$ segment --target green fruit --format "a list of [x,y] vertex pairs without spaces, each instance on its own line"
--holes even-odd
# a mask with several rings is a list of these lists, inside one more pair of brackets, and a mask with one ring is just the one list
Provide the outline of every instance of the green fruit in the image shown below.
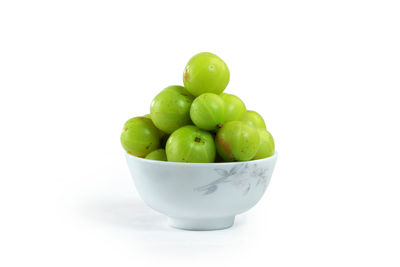
[[[158,129],[159,130],[160,140],[161,138],[161,142],[162,144],[162,140],[167,139],[168,137],[168,135],[164,132],[162,130]],[[145,114],[144,117],[149,118],[151,119],[151,115],[149,114]],[[164,143],[165,145],[165,142]]]
[[211,131],[215,131],[222,127],[225,122],[234,121],[239,121],[245,118],[246,112],[246,108],[243,102],[237,96],[229,94],[224,93],[218,96],[218,95],[211,93],[204,93],[196,98],[193,102],[191,107],[190,114],[192,120],[195,125],[201,129]]
[[275,151],[275,147],[274,140],[272,136],[266,129],[258,128],[257,128],[260,138],[260,146],[256,154],[253,159],[255,160],[257,159],[261,159],[269,157],[273,155]]
[[213,136],[209,133],[198,128],[192,125],[188,125],[181,128],[173,132],[169,138],[166,145],[166,152],[168,161],[177,162],[207,163],[214,162],[216,154],[216,150],[214,141]]
[[194,98],[184,87],[180,86],[171,86],[166,88],[157,95],[153,100],[151,104],[151,117],[156,127],[164,132],[169,134],[181,127],[185,125],[191,124],[190,115],[190,107],[194,99]]
[[162,161],[167,161],[167,159],[166,154],[164,149],[157,149],[148,154],[145,158],[148,159]]
[[218,132],[215,139],[218,154],[226,161],[247,161],[253,159],[257,152],[259,148],[260,144],[260,136],[257,129],[241,121],[232,121],[224,124],[224,125]]
[[159,131],[154,125],[151,119],[144,117],[134,117],[127,121],[124,126],[121,135],[121,143],[123,147],[128,153],[139,157],[143,157],[154,150],[160,148],[160,142]]
[[259,128],[266,129],[266,125],[264,120],[261,115],[254,111],[248,110],[247,109],[246,114],[244,120],[246,123],[254,127]]
[[227,66],[224,61],[217,56],[211,53],[205,52],[196,55],[191,58],[187,64],[184,71],[183,78],[184,86],[189,92],[195,96],[198,96],[206,92],[218,94],[222,93],[227,86],[229,82],[230,76],[229,70]]
[[225,108],[225,120],[226,122],[233,121],[238,121],[243,120],[246,114],[246,109],[245,105],[241,99],[234,95],[224,93],[220,95],[224,102]]
[[224,101],[220,96],[212,93],[204,93],[196,98],[191,105],[190,114],[191,119],[196,126],[201,129],[210,131],[219,129],[225,121]]

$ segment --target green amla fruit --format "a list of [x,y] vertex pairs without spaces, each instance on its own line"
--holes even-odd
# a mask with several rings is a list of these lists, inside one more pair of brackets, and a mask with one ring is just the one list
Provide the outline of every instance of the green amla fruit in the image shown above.
[[234,95],[230,94],[223,93],[220,95],[224,102],[225,110],[225,120],[226,122],[233,121],[238,121],[243,120],[246,114],[246,109],[245,105],[242,100],[238,97]]
[[123,130],[121,134],[121,143],[126,152],[135,156],[141,157],[145,157],[147,154],[160,147],[160,142],[159,131],[154,125],[151,119],[144,117],[135,117],[128,120],[124,125]]
[[225,121],[225,117],[224,102],[222,98],[218,95],[211,93],[204,93],[196,98],[191,105],[190,114],[191,119],[196,126],[201,129],[211,131],[215,131],[221,127]]
[[[168,134],[167,134],[161,130],[159,129],[158,128],[160,137],[161,141],[162,144],[162,140],[163,140],[168,138]],[[143,116],[151,119],[151,115],[150,114],[146,114]],[[165,145],[165,142],[164,143]]]
[[257,152],[259,148],[260,144],[260,136],[257,130],[253,127],[241,121],[232,121],[224,124],[224,125],[217,133],[215,140],[218,154],[226,161],[247,161],[253,159]]
[[216,153],[216,150],[213,136],[209,132],[201,130],[195,126],[191,125],[187,125],[173,132],[167,141],[166,148],[166,152],[168,161],[175,162],[207,163],[214,162]]
[[258,128],[266,129],[266,125],[264,120],[260,114],[254,111],[248,110],[247,110],[243,121],[252,126]]
[[269,157],[275,154],[275,147],[274,140],[272,136],[266,129],[258,128],[257,130],[260,136],[260,146],[256,154],[253,159],[255,160],[257,159],[261,159]]
[[157,95],[153,100],[151,104],[151,111],[150,115],[156,127],[166,133],[169,134],[181,127],[186,125],[191,124],[190,115],[190,107],[194,99],[194,98],[184,87],[180,86],[171,86],[166,88]]
[[148,159],[162,161],[167,161],[166,153],[164,149],[157,149],[148,154],[145,158]]
[[215,131],[222,127],[224,123],[235,120],[240,120],[244,117],[246,110],[244,103],[236,96],[224,93],[220,95],[218,95],[211,93],[204,93],[196,98],[193,102],[191,107],[190,114],[192,120],[195,125],[201,129],[211,131]]
[[198,96],[204,93],[211,93],[218,94],[222,93],[227,86],[229,82],[230,76],[229,70],[227,66],[224,61],[217,56],[211,53],[207,52],[203,52],[195,55],[190,59],[185,68],[183,76],[183,80],[185,88],[193,95]]

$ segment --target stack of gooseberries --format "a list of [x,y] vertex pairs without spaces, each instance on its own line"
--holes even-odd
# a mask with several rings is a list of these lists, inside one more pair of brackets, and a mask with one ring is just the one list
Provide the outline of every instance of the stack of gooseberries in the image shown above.
[[240,98],[231,94],[223,93],[229,82],[230,72],[224,61],[214,54],[204,52],[191,57],[184,70],[183,79],[184,86],[170,86],[161,91],[152,101],[149,114],[132,118],[125,123],[121,137],[122,146],[129,154],[147,159],[173,162],[202,163],[244,161],[255,160],[269,157],[274,154],[275,147],[273,138],[267,129],[265,122],[261,115],[254,111],[246,110],[246,106]]

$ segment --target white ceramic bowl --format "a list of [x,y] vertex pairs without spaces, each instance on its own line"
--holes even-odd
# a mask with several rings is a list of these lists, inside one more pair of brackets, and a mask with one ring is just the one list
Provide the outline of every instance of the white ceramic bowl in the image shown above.
[[138,192],[145,203],[155,210],[168,216],[168,221],[170,225],[176,228],[191,230],[212,230],[228,228],[233,225],[235,216],[248,210],[260,200],[268,185],[277,159],[277,153],[276,155],[265,159],[243,162],[221,163],[180,163],[149,160],[126,154],[127,163]]

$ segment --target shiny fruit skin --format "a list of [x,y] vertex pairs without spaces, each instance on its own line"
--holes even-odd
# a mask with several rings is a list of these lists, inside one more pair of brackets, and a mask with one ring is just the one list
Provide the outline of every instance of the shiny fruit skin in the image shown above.
[[199,128],[203,130],[214,131],[220,128],[225,121],[224,101],[220,96],[212,93],[204,93],[196,98],[193,102],[191,106],[190,112],[190,116],[193,123]]
[[271,156],[274,155],[275,151],[275,147],[274,140],[272,136],[266,129],[258,128],[257,129],[257,130],[260,136],[260,146],[256,154],[253,159],[254,160],[266,158]]
[[180,86],[171,86],[166,88],[157,95],[153,100],[151,104],[151,117],[156,127],[166,133],[169,134],[181,127],[190,124],[192,124],[190,118],[190,107],[194,99],[194,98],[184,87]]
[[148,159],[162,161],[167,161],[167,159],[166,154],[164,149],[157,149],[148,154],[145,158]]
[[234,95],[230,94],[223,93],[220,95],[224,102],[225,108],[225,120],[226,122],[233,121],[240,121],[244,119],[246,114],[246,109],[245,105],[242,100],[238,97]]
[[151,119],[144,117],[135,117],[128,120],[124,125],[123,130],[121,134],[121,143],[123,147],[128,153],[138,157],[145,157],[149,153],[159,148],[160,144],[159,130],[155,127]]
[[203,163],[209,163],[214,162],[216,154],[216,150],[213,136],[208,132],[200,129],[193,125],[189,125],[180,128],[172,133],[167,142],[166,147],[166,152],[168,161],[173,162],[180,162]]
[[185,88],[193,95],[196,96],[209,92],[210,93],[218,94],[222,93],[227,86],[229,82],[230,76],[229,70],[227,66],[224,61],[217,56],[211,53],[207,52],[203,52],[195,55],[190,59],[185,68],[183,76],[183,80]]
[[241,121],[232,121],[224,124],[224,125],[217,133],[215,140],[218,153],[225,161],[247,161],[253,159],[257,152],[259,148],[260,144],[260,136],[257,129]]
[[266,129],[266,125],[264,120],[260,114],[254,111],[248,110],[247,109],[245,117],[243,121],[252,126],[257,128]]

